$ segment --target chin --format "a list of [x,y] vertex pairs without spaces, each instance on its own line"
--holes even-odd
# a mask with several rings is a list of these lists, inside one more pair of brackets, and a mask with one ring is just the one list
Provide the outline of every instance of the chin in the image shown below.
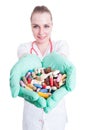
[[37,42],[41,44],[46,42],[50,40],[48,39],[37,39]]

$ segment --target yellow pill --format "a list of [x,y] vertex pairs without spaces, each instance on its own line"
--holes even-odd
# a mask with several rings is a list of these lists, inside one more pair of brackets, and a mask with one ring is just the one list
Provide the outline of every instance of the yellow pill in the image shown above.
[[68,76],[65,74],[62,75],[62,80],[66,78]]
[[36,90],[37,88],[31,84],[27,84],[27,87],[31,88],[32,90]]
[[48,98],[51,94],[52,93],[46,93],[38,92],[38,95],[44,97],[44,98]]
[[33,91],[32,89],[26,86],[24,87],[27,89]]

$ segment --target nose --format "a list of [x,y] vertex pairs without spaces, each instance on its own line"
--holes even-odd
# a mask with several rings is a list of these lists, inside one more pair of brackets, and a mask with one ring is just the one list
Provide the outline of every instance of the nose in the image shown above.
[[42,35],[44,34],[44,29],[45,28],[41,27],[39,29],[39,34]]

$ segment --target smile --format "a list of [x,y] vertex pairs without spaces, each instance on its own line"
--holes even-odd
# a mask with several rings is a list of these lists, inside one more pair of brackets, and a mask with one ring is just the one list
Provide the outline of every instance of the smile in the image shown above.
[[46,36],[38,36],[39,39],[42,40],[46,38]]

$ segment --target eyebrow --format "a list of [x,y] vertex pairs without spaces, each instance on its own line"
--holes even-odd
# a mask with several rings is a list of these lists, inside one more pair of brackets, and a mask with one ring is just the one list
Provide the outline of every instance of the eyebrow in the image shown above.
[[[51,25],[53,23],[46,23],[43,25]],[[40,26],[40,25],[34,23],[32,24],[30,25],[36,25]]]
[[30,24],[33,25],[39,25],[37,24]]

